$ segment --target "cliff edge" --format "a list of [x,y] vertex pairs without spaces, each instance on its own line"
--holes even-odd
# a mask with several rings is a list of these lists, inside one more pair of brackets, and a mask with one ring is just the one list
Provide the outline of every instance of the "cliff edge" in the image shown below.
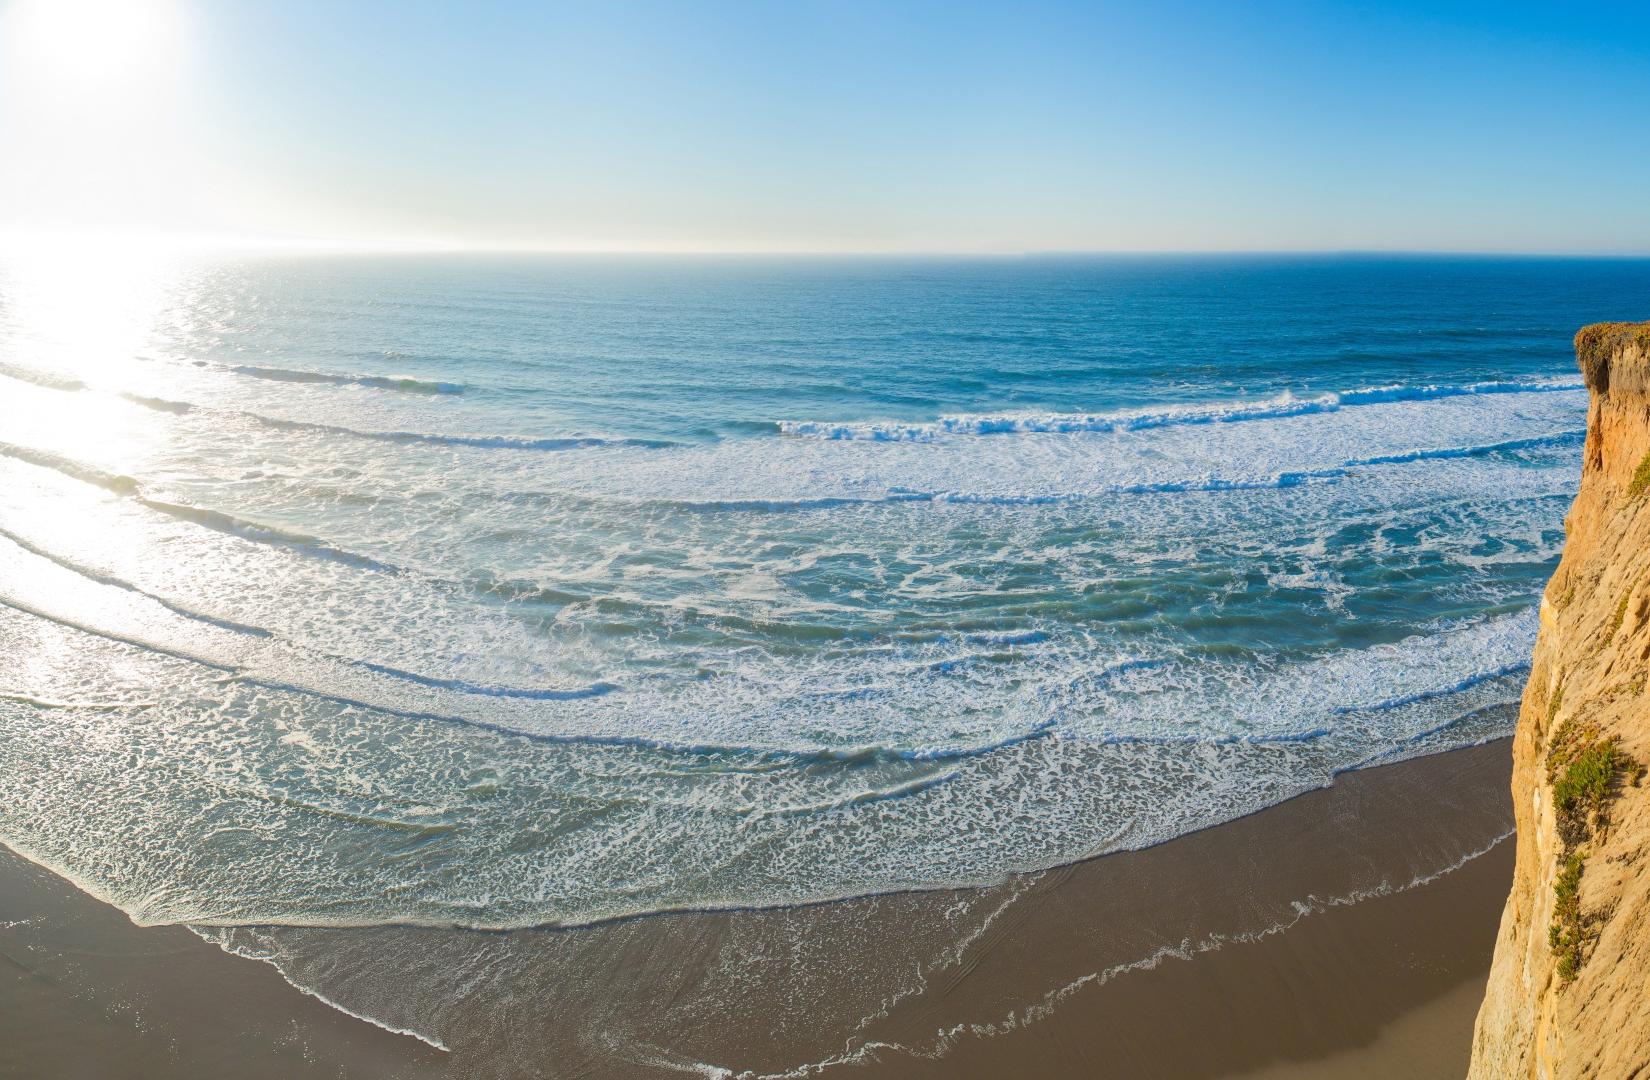
[[1607,323],[1586,327],[1575,336],[1576,354],[1591,395],[1580,490],[1567,518],[1565,552],[1541,602],[1539,635],[1513,744],[1513,793],[1517,830],[1516,871],[1501,923],[1485,997],[1477,1020],[1470,1076],[1496,1080],[1517,1077],[1650,1077],[1650,783],[1640,783],[1650,756],[1650,517],[1650,323]]

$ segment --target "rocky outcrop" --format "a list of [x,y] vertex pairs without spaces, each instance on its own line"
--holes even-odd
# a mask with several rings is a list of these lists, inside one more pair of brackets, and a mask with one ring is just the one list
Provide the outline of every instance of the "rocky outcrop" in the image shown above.
[[1541,602],[1540,631],[1514,741],[1513,795],[1517,827],[1516,869],[1475,1034],[1470,1076],[1498,1080],[1517,1077],[1650,1077],[1650,783],[1640,784],[1650,748],[1650,483],[1650,324],[1609,323],[1586,327],[1576,337],[1577,356],[1591,394],[1581,487],[1566,522],[1566,550]]

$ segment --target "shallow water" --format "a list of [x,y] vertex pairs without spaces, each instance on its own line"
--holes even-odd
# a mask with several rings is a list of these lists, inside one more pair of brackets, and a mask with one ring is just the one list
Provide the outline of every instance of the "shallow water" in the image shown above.
[[1567,344],[1578,324],[1643,309],[1650,264],[1630,261],[1413,259],[643,260],[426,256],[10,263],[0,273],[0,814],[0,838],[148,923],[528,927],[968,885],[1159,841],[1273,804],[1353,767],[1472,744],[1507,732],[1577,474],[1586,402]]

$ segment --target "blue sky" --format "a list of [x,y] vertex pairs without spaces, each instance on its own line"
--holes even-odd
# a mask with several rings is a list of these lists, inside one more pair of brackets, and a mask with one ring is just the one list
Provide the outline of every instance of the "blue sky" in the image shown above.
[[[0,78],[0,228],[122,230],[390,244],[643,250],[942,251],[1366,249],[1650,253],[1650,7],[1399,4],[865,4],[439,3],[299,0],[11,0],[0,26],[12,70],[37,72]],[[50,59],[97,35],[97,12],[113,2],[147,9],[145,23],[91,42],[97,88],[73,85]],[[29,21],[29,5],[85,7],[85,17]]]

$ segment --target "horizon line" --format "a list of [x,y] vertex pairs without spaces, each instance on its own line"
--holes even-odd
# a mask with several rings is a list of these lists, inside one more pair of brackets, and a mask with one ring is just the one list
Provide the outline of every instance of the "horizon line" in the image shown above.
[[1383,247],[1228,247],[956,249],[934,248],[848,248],[798,246],[736,247],[645,245],[464,243],[424,238],[388,239],[217,234],[175,234],[121,231],[30,230],[0,232],[0,249],[27,253],[45,249],[118,249],[169,254],[418,255],[517,255],[775,258],[1022,259],[1104,257],[1298,257],[1321,256],[1606,259],[1650,259],[1650,250],[1431,248]]

